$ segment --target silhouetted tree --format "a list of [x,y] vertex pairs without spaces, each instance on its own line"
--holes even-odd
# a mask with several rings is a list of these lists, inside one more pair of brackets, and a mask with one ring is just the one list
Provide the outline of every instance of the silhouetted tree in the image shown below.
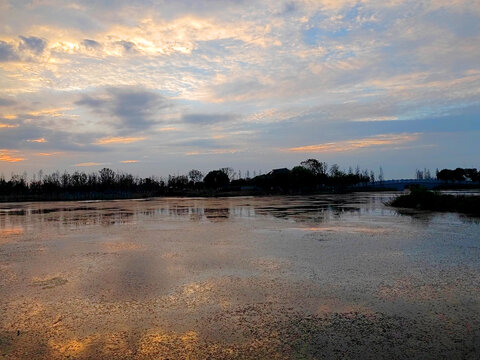
[[215,171],[211,171],[205,176],[204,181],[204,183],[206,187],[211,188],[218,189],[226,186],[229,185],[229,180],[228,176],[224,171],[220,170],[213,170]]
[[104,168],[99,171],[99,173],[101,185],[104,190],[112,187],[115,177],[115,172],[112,170],[108,168]]
[[203,174],[202,172],[198,170],[193,169],[189,171],[188,176],[190,180],[194,183],[196,183],[201,182],[203,178]]
[[461,168],[456,168],[455,170],[443,169],[437,173],[437,179],[445,181],[463,181],[467,179],[474,181],[480,181],[478,170],[473,168],[469,168],[465,169]]
[[302,161],[301,164],[304,167],[309,170],[315,175],[326,174],[327,170],[327,164],[324,162],[319,162],[318,160],[314,159],[307,159],[309,160]]
[[172,189],[181,190],[187,188],[188,184],[188,177],[184,175],[180,175],[176,176],[169,176],[168,184],[168,188]]
[[341,177],[342,173],[339,168],[338,164],[332,164],[330,168],[330,176],[334,178],[338,178]]
[[230,181],[234,179],[235,174],[234,170],[230,167],[223,167],[225,168],[221,168],[220,171],[224,172],[227,176],[229,180]]
[[416,179],[419,180],[423,180],[424,178],[424,174],[422,170],[417,169],[416,172]]
[[296,188],[311,187],[315,185],[315,175],[312,171],[308,169],[303,166],[295,166],[290,172],[290,185]]
[[479,179],[479,172],[474,168],[468,168],[463,170],[465,170],[465,177],[472,181],[478,181]]

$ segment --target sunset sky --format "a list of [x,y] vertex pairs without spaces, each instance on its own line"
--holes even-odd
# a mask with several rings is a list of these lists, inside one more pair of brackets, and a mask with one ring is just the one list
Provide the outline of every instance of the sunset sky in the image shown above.
[[480,167],[480,0],[360,0],[304,0],[300,1],[194,0],[159,1],[149,0],[91,0],[79,1],[41,0],[0,0],[0,172],[9,177],[12,172],[90,171],[108,167],[144,176],[184,173],[193,168],[205,171],[227,166],[243,172],[295,166],[301,161],[312,157],[345,168],[359,166],[377,171],[382,165],[386,178],[414,177],[415,168]]

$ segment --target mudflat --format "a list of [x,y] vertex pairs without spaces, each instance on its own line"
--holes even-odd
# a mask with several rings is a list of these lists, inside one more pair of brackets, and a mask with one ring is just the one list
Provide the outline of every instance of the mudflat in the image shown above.
[[197,198],[168,198],[140,200],[0,204],[0,359],[63,359],[67,358],[118,359],[319,359],[325,358],[366,359],[456,358],[477,359],[480,354],[480,220],[458,214],[417,211],[402,214],[384,205],[394,193],[357,194],[283,197]]

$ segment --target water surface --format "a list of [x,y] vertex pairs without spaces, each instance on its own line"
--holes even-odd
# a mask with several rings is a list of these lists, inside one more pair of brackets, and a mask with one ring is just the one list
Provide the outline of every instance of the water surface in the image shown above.
[[394,193],[355,194],[284,197],[200,198],[168,198],[140,200],[0,204],[0,355],[5,358],[131,358],[138,359],[269,358],[412,358],[478,358],[480,347],[480,221],[451,213],[399,212],[383,205]]

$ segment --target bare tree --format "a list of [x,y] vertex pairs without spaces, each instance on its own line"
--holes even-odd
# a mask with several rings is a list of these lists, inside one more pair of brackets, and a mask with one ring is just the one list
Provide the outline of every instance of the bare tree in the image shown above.
[[225,167],[220,169],[220,171],[221,171],[227,175],[229,179],[229,181],[232,181],[234,179],[235,175],[234,169],[230,167]]
[[384,174],[382,166],[380,166],[379,171],[378,179],[381,183],[382,182],[384,181]]
[[432,178],[431,174],[430,169],[426,169],[425,167],[424,172],[424,178],[426,179],[430,179],[428,180],[432,179]]
[[360,176],[361,172],[360,168],[357,164],[355,171],[355,175]]
[[341,175],[341,172],[338,164],[332,164],[330,168],[330,175],[333,177],[337,177]]
[[417,169],[416,172],[416,179],[419,180],[423,180],[424,178],[424,174],[422,170]]

